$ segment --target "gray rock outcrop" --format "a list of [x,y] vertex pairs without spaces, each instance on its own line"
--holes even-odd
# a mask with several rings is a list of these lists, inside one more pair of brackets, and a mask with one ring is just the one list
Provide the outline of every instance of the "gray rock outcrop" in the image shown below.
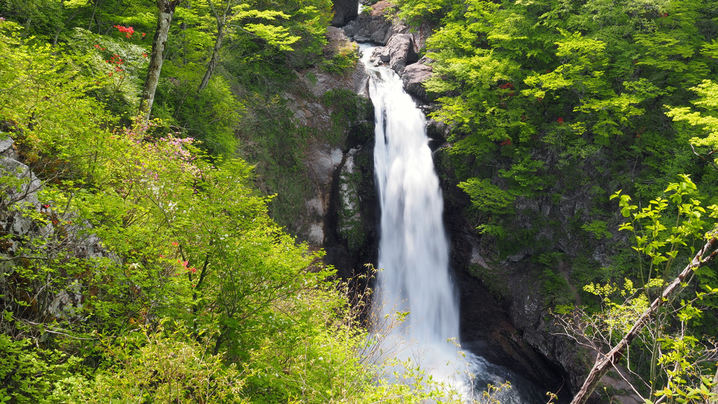
[[335,26],[343,26],[353,20],[357,18],[358,14],[359,0],[333,0],[334,17],[331,24]]
[[420,100],[426,102],[433,101],[433,98],[428,96],[423,84],[427,80],[432,76],[432,67],[428,64],[427,58],[423,58],[417,63],[411,64],[405,67],[403,71],[402,78],[404,85],[406,91]]
[[[70,252],[74,258],[94,258],[111,256],[102,247],[99,238],[87,232],[90,224],[78,222],[75,212],[67,211],[62,212],[54,207],[51,202],[41,202],[37,195],[44,185],[29,166],[24,163],[14,147],[12,138],[0,132],[0,136],[5,136],[0,143],[0,297],[14,296],[8,279],[16,276],[18,268],[27,267],[28,263],[36,259],[55,259],[59,251]],[[40,315],[58,318],[80,318],[79,310],[82,306],[82,284],[78,281],[69,279],[66,285],[55,285],[54,291],[46,290],[47,296],[35,307]]]
[[390,56],[389,66],[400,75],[403,73],[406,66],[417,62],[419,59],[415,46],[413,35],[406,33],[392,35],[387,43],[386,48],[388,48],[389,58]]
[[0,230],[2,234],[12,236],[5,239],[3,247],[0,251],[1,256],[13,256],[19,247],[18,237],[23,237],[35,231],[40,237],[47,237],[52,231],[52,225],[47,225],[38,229],[37,223],[22,212],[27,209],[40,212],[40,203],[37,197],[37,192],[42,186],[40,181],[28,166],[19,161],[19,157],[13,147],[13,141],[10,137],[0,140],[0,174],[2,193],[0,197]]
[[370,14],[362,13],[356,20],[349,23],[344,27],[346,34],[358,42],[373,42],[378,44],[385,45],[392,33],[392,24],[382,15],[377,16]]
[[414,30],[403,24],[392,20],[391,15],[387,13],[390,5],[386,0],[378,2],[360,14],[356,20],[352,21],[343,28],[346,35],[358,42],[371,42],[380,46],[374,49],[372,58],[375,63],[386,64],[402,77],[406,90],[419,101],[424,103],[433,101],[427,94],[422,84],[432,75],[431,60],[424,57],[419,60],[419,52],[432,29],[428,26],[422,26]]

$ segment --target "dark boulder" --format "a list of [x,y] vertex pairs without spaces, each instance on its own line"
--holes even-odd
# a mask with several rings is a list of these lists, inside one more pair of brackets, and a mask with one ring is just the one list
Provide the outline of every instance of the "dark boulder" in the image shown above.
[[417,62],[419,58],[415,48],[413,35],[406,33],[392,35],[386,46],[389,50],[390,59],[389,66],[399,74],[402,74],[406,66]]
[[359,0],[333,0],[334,17],[332,21],[332,25],[337,26],[343,26],[353,20],[357,18],[358,14]]
[[422,101],[427,102],[432,100],[427,95],[426,89],[424,88],[423,83],[431,77],[432,73],[432,66],[420,63],[417,63],[406,66],[403,72],[402,78],[406,91],[410,94]]
[[348,23],[344,28],[346,35],[353,38],[356,42],[371,42],[381,45],[385,45],[393,33],[398,29],[392,25],[392,21],[388,18],[386,12],[390,7],[391,3],[385,0],[378,2],[369,8],[365,9],[355,20]]

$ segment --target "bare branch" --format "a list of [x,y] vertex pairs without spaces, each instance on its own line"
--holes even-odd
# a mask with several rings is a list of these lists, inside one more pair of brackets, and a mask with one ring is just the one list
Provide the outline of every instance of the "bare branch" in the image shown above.
[[682,283],[698,268],[711,261],[718,253],[715,248],[718,243],[717,232],[715,231],[709,234],[707,242],[691,261],[671,283],[667,285],[659,297],[654,300],[635,322],[633,326],[615,346],[605,355],[600,354],[581,388],[575,396],[571,404],[584,404],[593,392],[604,375],[619,362],[625,350],[647,324],[651,318],[658,310],[679,288]]

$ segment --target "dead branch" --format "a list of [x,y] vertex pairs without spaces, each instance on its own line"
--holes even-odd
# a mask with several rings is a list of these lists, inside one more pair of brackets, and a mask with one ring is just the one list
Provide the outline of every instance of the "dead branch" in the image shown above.
[[[691,275],[694,270],[710,262],[718,253],[715,248],[718,243],[717,232],[713,231],[709,236],[708,240],[700,251],[695,255],[690,264],[685,267],[678,276],[674,279],[640,316],[625,336],[605,355],[600,354],[581,388],[575,396],[571,404],[585,404],[588,399],[595,389],[600,381],[610,368],[619,362],[625,350],[641,331],[668,298],[676,292],[687,277]],[[706,257],[707,251],[711,251]]]

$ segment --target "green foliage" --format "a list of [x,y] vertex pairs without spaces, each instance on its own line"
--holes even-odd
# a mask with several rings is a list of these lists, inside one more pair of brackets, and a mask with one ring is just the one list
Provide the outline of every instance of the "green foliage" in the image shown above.
[[[665,189],[668,199],[658,198],[651,200],[647,206],[640,209],[631,203],[631,197],[617,192],[610,199],[618,198],[622,216],[631,220],[619,226],[619,230],[627,230],[634,233],[636,246],[632,248],[651,259],[645,265],[641,262],[639,266],[639,276],[643,284],[649,282],[656,274],[665,280],[670,276],[669,271],[681,245],[686,246],[686,239],[693,238],[700,238],[705,225],[706,209],[700,206],[701,202],[697,197],[697,188],[687,175],[681,175],[681,183],[672,183]],[[675,208],[675,224],[664,224],[661,220],[668,212],[669,201]],[[715,209],[718,208],[714,205],[710,208],[712,217],[716,216]],[[661,266],[666,269],[657,272]]]
[[589,233],[594,236],[597,240],[608,239],[612,238],[613,234],[607,229],[607,222],[599,220],[595,220],[581,226],[581,228]]
[[[299,36],[291,35],[286,27],[266,24],[264,23],[256,23],[249,22],[242,24],[243,30],[256,36],[266,41],[268,45],[275,47],[282,51],[293,51],[291,45],[300,40]],[[229,22],[240,22],[244,20],[254,21],[258,20],[273,21],[279,18],[286,20],[291,17],[282,11],[250,9],[250,4],[239,4],[233,8],[233,16]]]
[[[648,2],[591,0],[586,2],[500,1],[464,0],[437,2],[399,1],[400,15],[413,20],[424,18],[439,24],[436,31],[427,41],[427,56],[432,57],[434,76],[424,84],[427,90],[437,96],[440,107],[431,117],[447,124],[450,129],[450,150],[460,183],[501,183],[504,191],[517,197],[513,205],[524,196],[533,200],[548,191],[557,196],[550,205],[559,205],[561,193],[581,188],[589,182],[611,194],[617,188],[613,180],[633,182],[641,198],[660,191],[655,185],[686,171],[698,176],[711,175],[681,145],[689,137],[670,126],[659,104],[685,105],[690,95],[686,91],[691,85],[703,100],[709,84],[695,85],[711,77],[706,56],[712,54],[712,39],[696,35],[696,25],[708,24],[710,4],[702,1]],[[510,234],[517,225],[512,219],[526,213],[508,206],[502,214],[503,232]],[[709,119],[708,105],[697,104],[702,116]],[[606,212],[588,220],[606,221]],[[679,110],[687,123],[689,110]],[[496,223],[481,223],[486,228],[495,229]],[[464,186],[469,195],[474,187]]]
[[134,115],[138,107],[144,71],[148,64],[148,55],[151,51],[149,47],[130,42],[126,37],[114,38],[110,36],[95,34],[82,28],[76,27],[69,35],[68,48],[76,62],[82,65],[84,74],[90,78],[95,79],[98,86],[89,93],[102,102],[106,104],[111,111],[118,115],[126,117]]
[[[428,21],[436,26],[435,33],[426,41],[427,56],[434,59],[432,77],[424,87],[438,99],[439,107],[430,116],[448,125],[450,146],[444,152],[460,186],[471,199],[467,214],[498,251],[500,258],[521,250],[529,250],[534,262],[541,265],[545,291],[561,303],[566,314],[573,303],[570,289],[590,282],[617,285],[607,302],[589,290],[577,292],[595,310],[595,321],[617,321],[606,335],[593,328],[580,331],[612,339],[660,290],[660,283],[676,275],[676,266],[702,244],[702,233],[712,225],[713,207],[707,207],[716,196],[716,96],[714,62],[716,46],[715,5],[703,0],[659,1],[503,1],[459,0],[445,1],[401,0],[399,15],[413,21]],[[700,314],[676,303],[661,313],[660,326],[652,327],[630,360],[634,370],[656,385],[687,379],[681,399],[709,387],[691,369],[691,376],[669,375],[665,369],[689,369],[686,363],[670,359],[659,365],[660,338],[677,342],[675,347],[667,341],[662,355],[674,348],[700,362],[708,353],[689,354],[690,332],[705,346],[706,339],[697,334],[715,335],[702,325],[714,310],[703,310]],[[612,237],[613,215],[601,196],[613,194],[623,185],[635,200],[620,194],[623,216],[632,219],[621,228],[633,231],[634,250],[626,248],[623,237]],[[539,239],[539,234],[582,240],[559,267],[551,256],[563,241]],[[616,253],[605,269],[581,257],[596,256],[596,244]],[[681,298],[712,308],[712,296],[696,297],[701,287],[690,287]],[[715,288],[715,281],[697,270],[695,276],[703,287]],[[638,285],[632,298],[619,295],[628,280]],[[674,181],[679,174],[690,174],[666,189],[661,185]],[[671,317],[672,309],[686,314],[686,319]],[[679,396],[666,396],[662,399],[669,402]],[[685,336],[677,335],[685,323]],[[696,183],[700,185],[704,194],[698,195]]]
[[[584,287],[584,291],[599,298],[601,309],[590,315],[580,309],[563,315],[562,320],[570,334],[580,330],[581,338],[588,336],[595,349],[605,350],[624,337],[646,313],[653,302],[661,300],[657,311],[637,336],[637,342],[631,345],[629,354],[635,359],[625,363],[635,375],[649,381],[644,392],[647,402],[652,402],[648,397],[677,402],[701,402],[715,395],[710,390],[715,368],[704,361],[716,352],[709,339],[693,332],[700,330],[695,327],[706,308],[712,307],[710,300],[705,298],[718,291],[713,280],[697,277],[698,287],[689,287],[688,281],[681,283],[679,297],[659,298],[664,289],[684,264],[674,265],[674,261],[684,262],[695,253],[695,244],[701,245],[706,237],[713,237],[712,233],[704,234],[705,229],[715,229],[715,205],[705,209],[701,207],[700,196],[696,186],[687,175],[683,175],[680,182],[669,184],[665,191],[665,198],[655,198],[642,208],[634,205],[630,196],[617,192],[610,199],[618,199],[622,216],[629,220],[619,227],[634,234],[634,249],[638,254],[637,266],[631,275],[620,282],[590,283]],[[581,317],[580,325],[570,319]]]
[[321,67],[325,72],[339,74],[344,74],[350,71],[357,65],[358,58],[358,46],[354,43],[350,43],[350,45],[336,50],[330,59],[325,60]]
[[[109,348],[113,363],[112,367],[100,371],[91,383],[75,386],[71,393],[72,401],[86,403],[133,402],[137,401],[187,403],[244,403],[249,401],[241,397],[244,377],[234,364],[225,366],[220,355],[212,355],[209,347],[200,345],[182,326],[171,332],[162,330],[133,332],[123,336],[119,342]],[[125,346],[137,346],[137,350],[127,351]]]
[[431,0],[401,0],[397,2],[400,10],[399,16],[410,21],[415,24],[427,20],[437,20],[444,16],[447,13],[454,2],[450,0],[433,1]]
[[[377,377],[389,369],[366,361],[374,343],[360,323],[359,313],[349,305],[346,284],[331,281],[335,271],[320,264],[322,253],[297,242],[269,217],[271,199],[254,188],[255,183],[297,187],[291,174],[302,170],[301,156],[308,132],[297,127],[280,97],[255,98],[241,120],[244,129],[268,135],[258,153],[271,151],[261,172],[275,175],[258,180],[253,167],[243,160],[219,157],[215,154],[232,150],[220,147],[238,118],[239,108],[228,81],[219,74],[198,97],[167,79],[159,113],[166,113],[166,121],[154,120],[146,124],[124,116],[133,97],[108,98],[101,95],[113,82],[97,80],[103,68],[95,54],[96,45],[135,56],[138,48],[79,30],[71,53],[23,40],[18,24],[0,20],[0,49],[10,56],[2,59],[0,114],[4,139],[11,135],[22,158],[39,177],[40,189],[26,189],[31,182],[21,177],[24,169],[4,169],[0,181],[4,193],[0,205],[2,215],[13,215],[27,230],[3,232],[1,236],[0,311],[2,315],[0,342],[0,399],[4,402],[223,402],[332,401],[365,402],[388,396],[405,403],[439,395],[439,387],[411,377],[422,372],[412,368],[404,384],[375,386]],[[370,110],[367,103],[339,92],[327,98],[349,108],[337,112],[337,124],[351,121],[361,126]],[[168,71],[191,83],[198,70],[169,56]],[[212,157],[195,145],[192,131],[200,133],[215,153]],[[19,202],[22,193],[30,194],[29,202]],[[174,126],[184,120],[185,134]],[[351,131],[341,136],[361,136]]]
[[487,179],[470,178],[467,181],[459,183],[457,186],[469,195],[472,201],[473,207],[482,212],[492,214],[499,214],[506,213],[516,197],[494,185]]
[[267,194],[277,194],[270,206],[271,216],[289,229],[296,230],[293,226],[294,218],[299,217],[305,208],[303,201],[307,200],[310,192],[308,178],[305,174],[307,169],[302,163],[303,150],[310,135],[307,127],[301,127],[293,121],[293,115],[286,105],[286,101],[277,96],[264,97],[257,94],[255,98],[249,100],[246,114],[239,127],[238,135],[240,142],[238,153],[249,162],[256,165],[257,172],[261,180],[259,188]]
[[331,111],[332,128],[327,140],[333,145],[337,145],[344,144],[348,139],[351,144],[362,144],[368,141],[372,138],[374,129],[372,116],[373,112],[373,108],[369,100],[359,96],[352,91],[339,89],[335,89],[326,92],[322,95],[320,100],[324,106]]
[[191,81],[191,75],[183,74],[182,69],[175,70],[172,66],[168,66],[168,74],[177,73],[177,77],[172,76],[161,79],[156,96],[155,116],[161,120],[163,126],[168,130],[175,130],[200,142],[200,146],[214,156],[233,157],[237,144],[235,131],[240,119],[243,108],[242,104],[235,98],[226,79],[216,75],[212,77],[207,88],[200,92],[196,93],[196,83]]
[[691,102],[701,110],[696,112],[690,107],[669,107],[668,116],[672,117],[674,121],[687,123],[689,133],[695,133],[695,136],[690,138],[691,145],[701,148],[707,148],[712,152],[718,144],[718,117],[715,115],[718,110],[718,85],[710,80],[705,80],[700,84],[689,89],[698,94],[698,99]]
[[2,0],[0,3],[0,14],[7,18],[17,19],[23,26],[26,36],[30,33],[51,38],[55,34],[55,30],[64,26],[63,15],[66,7],[63,1],[47,0]]
[[[27,403],[58,403],[63,402],[55,395],[62,391],[62,386],[71,376],[73,372],[78,366],[78,358],[71,357],[60,351],[48,349],[39,349],[32,347],[32,341],[28,339],[13,340],[8,335],[0,334],[0,378],[3,382],[0,388],[0,402],[4,404]],[[6,312],[3,317],[7,316]]]

